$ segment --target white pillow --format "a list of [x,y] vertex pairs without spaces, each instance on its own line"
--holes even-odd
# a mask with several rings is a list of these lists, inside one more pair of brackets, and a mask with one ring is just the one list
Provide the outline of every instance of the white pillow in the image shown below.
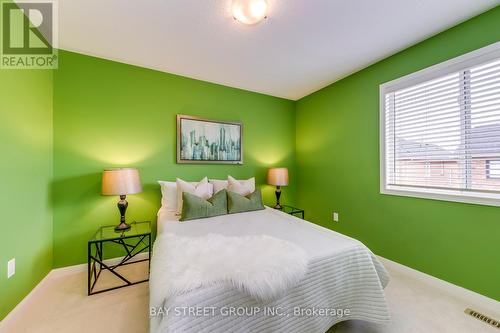
[[[161,209],[171,212],[177,212],[178,203],[177,200],[177,183],[174,181],[158,181],[161,187],[162,198],[161,201]],[[198,182],[189,182],[193,185],[198,185]],[[213,183],[210,187],[213,194]]]
[[206,199],[210,198],[213,194],[213,185],[209,183],[207,177],[204,177],[200,182],[196,183],[190,183],[178,178],[176,179],[177,187],[177,214],[181,214],[183,205],[182,193],[185,192],[195,195],[202,198],[206,200]]
[[228,176],[228,186],[226,190],[231,191],[244,196],[248,195],[254,192],[255,190],[255,178],[253,177],[247,180],[237,180],[231,176]]
[[226,180],[210,179],[209,182],[210,183],[213,185],[213,192],[214,194],[218,192],[223,189],[227,189],[228,187],[228,181]]
[[177,184],[176,182],[164,181],[158,181],[161,187],[162,198],[161,202],[163,210],[163,208],[168,211],[174,211],[174,213],[177,209]]

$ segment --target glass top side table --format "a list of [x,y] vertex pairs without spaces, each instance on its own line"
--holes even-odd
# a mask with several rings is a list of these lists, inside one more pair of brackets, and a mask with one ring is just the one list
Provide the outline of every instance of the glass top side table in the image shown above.
[[[129,230],[117,232],[114,229],[115,226],[103,226],[98,229],[94,235],[88,242],[88,295],[91,295],[132,285],[145,282],[150,278],[143,279],[139,281],[132,282],[123,275],[117,271],[117,268],[127,265],[141,262],[148,261],[148,277],[149,275],[151,253],[151,221],[145,221],[143,222],[132,222]],[[120,285],[95,291],[95,287],[98,280],[104,270],[107,270],[123,282]],[[116,263],[112,264],[108,261],[104,260],[103,244],[116,244],[123,252],[124,256]],[[140,253],[147,253],[148,255],[146,259],[131,260],[137,258]]]

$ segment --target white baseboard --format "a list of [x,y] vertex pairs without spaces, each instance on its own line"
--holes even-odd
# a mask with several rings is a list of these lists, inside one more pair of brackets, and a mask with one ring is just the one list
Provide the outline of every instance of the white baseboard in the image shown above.
[[33,296],[35,294],[46,284],[53,270],[52,270],[47,273],[47,274],[21,301],[8,313],[2,321],[0,321],[0,333],[4,333],[3,328],[3,326],[7,324],[10,320],[16,320],[16,318],[22,316],[21,314],[21,310],[24,306]]
[[[88,264],[79,264],[76,265],[53,269],[47,273],[47,275],[24,297],[6,316],[0,323],[0,333],[3,333],[2,328],[8,321],[12,320],[16,320],[16,317],[21,316],[20,312],[24,306],[34,294],[43,287],[44,284],[50,279],[54,277],[59,277],[71,274],[83,272],[87,271]],[[120,262],[124,257],[117,257],[115,258],[107,259],[102,261],[107,265],[114,265]],[[137,254],[131,262],[142,260],[148,258],[148,252]]]
[[481,308],[481,310],[496,313],[500,313],[500,302],[488,297],[462,287],[456,285],[438,278],[419,271],[409,267],[390,260],[380,256],[377,256],[381,261],[390,271],[397,272],[403,275],[409,276],[416,280],[441,290],[445,291],[453,296],[467,301],[471,303],[471,306],[476,306]]

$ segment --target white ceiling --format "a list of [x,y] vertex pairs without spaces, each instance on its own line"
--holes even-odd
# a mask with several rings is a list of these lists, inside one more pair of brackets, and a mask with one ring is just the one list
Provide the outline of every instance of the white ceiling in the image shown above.
[[454,25],[500,4],[499,0],[268,0],[270,10],[267,19],[256,26],[244,26],[233,19],[230,12],[230,0],[59,0],[59,47],[64,49],[248,90],[296,100],[373,63]]

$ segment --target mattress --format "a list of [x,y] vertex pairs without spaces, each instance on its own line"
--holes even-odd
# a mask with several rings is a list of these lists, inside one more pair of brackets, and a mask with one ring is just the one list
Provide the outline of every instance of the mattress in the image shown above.
[[[386,323],[390,318],[383,289],[389,281],[388,273],[372,252],[359,241],[309,222],[267,207],[266,210],[228,215],[179,223],[176,213],[160,211],[158,215],[158,233],[171,233],[186,237],[201,236],[210,233],[216,233],[227,236],[259,235],[264,234],[291,242],[301,247],[309,254],[310,260],[307,274],[302,281],[285,295],[271,302],[264,304],[233,288],[221,285],[204,287],[163,300],[161,304],[150,304],[155,310],[150,322],[150,332],[156,332],[313,332],[323,333],[336,323],[344,320],[353,319],[365,320],[378,323]],[[155,285],[162,282],[155,275],[153,251],[153,266],[151,272],[150,293],[155,293]]]

